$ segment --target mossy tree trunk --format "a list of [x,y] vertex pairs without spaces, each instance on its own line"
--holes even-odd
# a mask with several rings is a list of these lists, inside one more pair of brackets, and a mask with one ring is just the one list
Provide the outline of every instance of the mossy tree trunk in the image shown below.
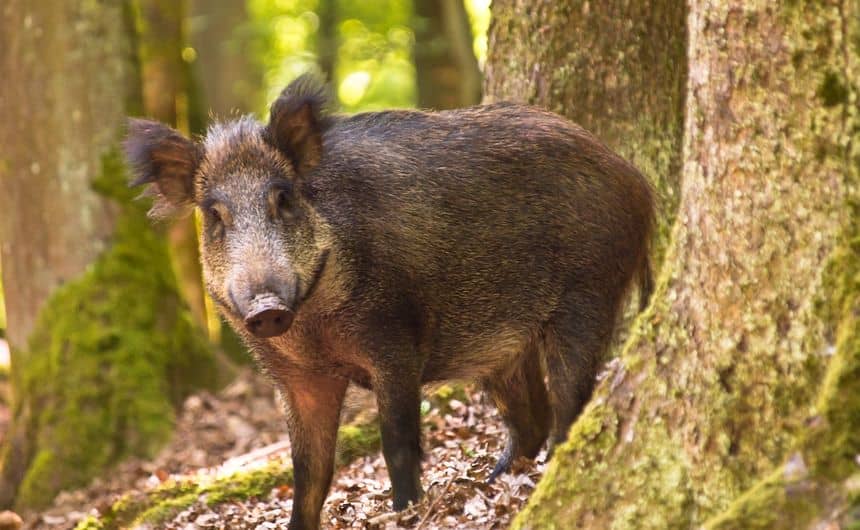
[[538,0],[526,2],[511,0],[494,0],[488,40],[488,55],[485,70],[484,102],[511,100],[537,105],[564,115],[592,132],[634,164],[654,183],[660,196],[659,235],[655,245],[657,262],[663,254],[677,206],[682,146],[686,74],[686,2],[682,0],[604,0],[599,2],[578,0]]
[[146,206],[126,187],[126,171],[118,151],[127,113],[141,112],[141,92],[132,7],[129,2],[37,2],[9,0],[0,11],[0,72],[5,84],[0,99],[0,177],[5,191],[0,195],[0,237],[12,353],[13,421],[2,455],[0,505],[22,509],[44,507],[60,489],[83,485],[95,474],[128,454],[152,454],[170,435],[174,408],[191,388],[212,382],[214,364],[203,340],[195,333],[187,307],[181,302],[170,266],[164,236],[151,228],[145,216]]
[[481,75],[472,46],[472,36],[469,18],[462,0],[415,0],[413,26],[415,30],[414,59],[417,79],[418,107],[439,110],[457,108],[477,104],[481,97]]
[[[689,55],[680,204],[652,306],[637,320],[622,354],[608,366],[593,399],[557,453],[527,507],[514,523],[515,528],[810,528],[837,521],[846,527],[860,522],[860,469],[855,461],[860,451],[860,246],[858,59],[860,52],[860,1],[776,2],[692,0],[689,4]],[[495,3],[488,83],[494,96],[521,96],[572,115],[570,104],[585,106],[584,114],[616,107],[611,99],[625,68],[608,77],[593,77],[590,63],[604,61],[600,47],[578,46],[572,54],[563,47],[542,52],[524,73],[509,66],[519,60],[499,49],[512,39],[528,50],[559,32],[580,35],[565,16],[608,10],[622,40],[634,35],[643,9],[663,2],[537,3],[530,20],[509,18],[507,2]],[[566,101],[558,77],[591,84],[592,97]],[[643,93],[661,89],[645,82]],[[591,54],[584,64],[576,49]],[[566,62],[569,72],[556,73]],[[604,131],[585,119],[584,125]]]

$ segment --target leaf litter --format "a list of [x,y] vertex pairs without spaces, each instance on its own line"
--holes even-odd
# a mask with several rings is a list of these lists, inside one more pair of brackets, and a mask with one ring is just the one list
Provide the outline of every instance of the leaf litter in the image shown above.
[[[429,530],[447,528],[482,530],[506,528],[527,500],[544,470],[545,451],[533,462],[524,458],[514,462],[511,472],[502,475],[491,485],[485,481],[504,445],[507,433],[494,408],[469,386],[466,392],[449,399],[426,401],[422,404],[422,434],[425,453],[422,477],[425,494],[420,502],[401,512],[392,512],[390,483],[381,453],[359,458],[336,472],[322,515],[322,529],[402,529]],[[24,521],[26,530],[70,530],[83,518],[108,508],[123,492],[147,490],[167,480],[191,476],[220,475],[276,459],[289,461],[289,444],[282,405],[268,380],[248,371],[218,394],[204,392],[188,397],[180,413],[173,441],[152,461],[128,460],[84,489],[60,494],[50,509]],[[243,529],[261,530],[286,528],[292,508],[292,487],[286,484],[273,489],[267,496],[209,506],[203,498],[158,527],[170,530]],[[342,422],[374,406],[371,393],[356,389],[349,394]]]

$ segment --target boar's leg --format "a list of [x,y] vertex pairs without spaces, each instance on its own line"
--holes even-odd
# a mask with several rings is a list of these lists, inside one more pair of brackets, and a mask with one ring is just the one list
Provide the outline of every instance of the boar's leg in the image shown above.
[[288,423],[291,442],[294,480],[294,494],[293,511],[288,530],[318,530],[321,509],[329,488],[333,474],[335,447],[341,407],[348,382],[344,379],[306,373],[277,373],[289,407]]
[[504,377],[489,378],[483,382],[483,387],[501,415],[508,430],[508,441],[495,467],[488,477],[488,483],[492,482],[501,474],[509,470],[513,460],[520,456],[534,458],[540,450],[547,438],[550,424],[550,410],[538,353],[535,348],[529,347],[525,353],[518,359],[512,371]]
[[380,419],[383,455],[388,469],[393,491],[393,508],[398,511],[405,509],[410,502],[418,502],[422,494],[420,481],[422,452],[420,442],[420,377],[416,374],[410,375],[408,369],[392,371],[379,377],[374,383]]
[[542,351],[547,373],[550,406],[553,414],[553,426],[550,438],[550,456],[555,445],[565,441],[570,427],[590,399],[594,388],[600,364],[611,340],[615,319],[614,310],[604,301],[592,299],[578,301],[567,309],[559,311],[545,326]]

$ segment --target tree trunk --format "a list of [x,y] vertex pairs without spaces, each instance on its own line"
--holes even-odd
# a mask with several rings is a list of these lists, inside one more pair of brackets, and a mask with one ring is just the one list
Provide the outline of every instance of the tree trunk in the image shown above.
[[488,40],[488,56],[485,68],[485,101],[514,100],[544,107],[566,116],[592,132],[639,168],[656,186],[661,204],[655,261],[659,261],[666,246],[678,201],[686,75],[686,2],[682,0],[629,1],[540,0],[534,1],[494,0]]
[[468,15],[462,0],[416,0],[414,4],[414,22],[415,34],[414,57],[418,95],[418,107],[439,110],[457,108],[477,104],[481,96],[481,76],[472,46],[472,35]]
[[337,8],[337,0],[319,0],[317,6],[317,12],[319,19],[319,24],[316,39],[317,61],[321,71],[326,80],[334,86],[336,82],[335,73],[339,43],[337,21],[338,23]]
[[[825,527],[819,523],[857,524],[860,475],[855,459],[860,452],[860,240],[858,67],[860,6],[857,0],[786,3],[692,0],[689,17],[689,70],[680,204],[663,270],[650,308],[638,319],[622,355],[608,366],[589,406],[572,428],[568,442],[559,447],[532,499],[514,523],[516,528],[781,528]],[[582,36],[562,15],[585,10],[586,3],[544,4],[534,10],[532,20],[509,18],[507,3],[495,3],[488,85],[492,94],[547,99],[556,110],[569,111],[572,102],[588,109],[616,109],[615,88],[629,73],[621,67],[615,76],[597,78],[574,50],[600,50],[585,44],[541,51],[526,75],[508,72],[510,56],[498,47],[514,39],[527,50],[558,32]],[[640,3],[609,2],[622,39],[636,34]],[[576,100],[557,99],[565,79],[586,79],[594,85],[589,96]],[[659,87],[645,83],[642,91],[656,97]],[[659,78],[659,64],[639,64]],[[605,8],[588,2],[588,17]]]
[[[189,134],[189,94],[190,70],[182,55],[186,40],[185,32],[186,2],[177,0],[148,0],[142,3],[143,28],[141,38],[141,44],[144,114]],[[206,330],[208,325],[195,221],[192,216],[172,221],[168,233],[169,246],[172,264],[182,296],[190,308],[195,321],[201,329]]]
[[196,53],[195,70],[200,80],[201,90],[197,95],[202,107],[209,108],[217,117],[226,118],[236,113],[244,114],[252,111],[262,84],[262,74],[254,69],[249,50],[249,20],[245,1],[190,0],[192,23],[190,29],[190,41]]
[[127,113],[138,113],[142,103],[131,5],[118,0],[97,3],[54,3],[10,0],[0,12],[0,74],[5,81],[0,101],[0,161],[4,191],[0,196],[0,236],[12,356],[13,422],[2,457],[0,505],[34,509],[49,502],[59,490],[84,484],[89,478],[126,454],[152,454],[170,433],[173,409],[191,387],[212,380],[212,359],[190,323],[188,311],[178,298],[163,236],[151,229],[145,217],[145,207],[126,186],[126,173],[118,148]]
[[[185,70],[189,133],[194,134],[204,133],[212,114],[219,120],[251,112],[258,93],[262,91],[262,74],[256,70],[250,57],[249,20],[244,1],[190,0],[191,21],[187,33],[194,52],[191,64],[186,64]],[[247,349],[233,329],[222,322],[211,300],[203,291],[210,340],[219,344],[221,350],[235,363],[250,364],[251,358]],[[173,246],[190,245],[187,252],[183,253],[186,258],[187,270],[191,270],[191,259],[193,255],[198,286],[203,286],[199,261],[196,232],[193,239],[189,236],[172,242]]]

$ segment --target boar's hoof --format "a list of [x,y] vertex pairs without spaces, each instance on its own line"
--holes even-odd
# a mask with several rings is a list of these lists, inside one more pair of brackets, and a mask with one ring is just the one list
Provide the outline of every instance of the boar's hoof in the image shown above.
[[282,303],[275,299],[269,298],[255,300],[249,313],[245,319],[245,325],[247,330],[255,336],[259,338],[268,338],[283,334],[291,325],[293,318],[293,313],[287,309]]

